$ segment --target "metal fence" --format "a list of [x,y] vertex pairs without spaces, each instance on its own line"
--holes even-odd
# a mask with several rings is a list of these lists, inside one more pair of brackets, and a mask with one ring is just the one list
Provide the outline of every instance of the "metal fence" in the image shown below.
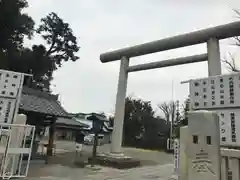
[[0,124],[0,163],[1,161],[0,168],[0,177],[4,179],[26,177],[28,172],[31,155],[31,151],[35,132],[35,126],[19,124],[8,124],[2,123],[4,124]]

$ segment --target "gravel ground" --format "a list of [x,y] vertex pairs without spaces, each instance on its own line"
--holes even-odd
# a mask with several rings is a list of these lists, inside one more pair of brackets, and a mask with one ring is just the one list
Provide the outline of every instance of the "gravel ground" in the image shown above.
[[[142,150],[144,149],[128,148],[124,147],[123,150],[125,155],[128,156],[138,159],[140,159],[142,163],[143,163],[146,165],[151,165],[166,164],[173,163],[173,156],[172,154],[168,154],[162,151]],[[75,143],[70,141],[58,141],[56,142],[57,154],[59,155],[63,153],[70,152],[74,152],[75,150]],[[105,144],[107,145],[98,146],[98,152],[100,153],[109,152],[110,148],[110,146],[109,144]],[[84,145],[83,150],[83,154],[85,154],[85,156],[90,156],[92,152],[92,146],[86,145]]]
[[[165,153],[166,152],[145,150],[132,148],[123,148],[124,154],[141,160],[142,167],[131,169],[125,170],[121,170],[105,167],[95,167],[94,169],[86,167],[87,168],[79,168],[75,166],[73,162],[76,158],[75,149],[75,143],[67,141],[56,141],[57,155],[52,157],[47,165],[45,164],[31,165],[29,171],[28,180],[42,180],[40,179],[51,180],[60,179],[71,180],[81,179],[88,180],[96,180],[94,179],[103,180],[107,179],[109,180],[113,179],[118,180],[136,179],[140,180],[147,179],[159,180],[163,180],[176,179],[173,175],[173,155]],[[84,150],[82,160],[87,159],[88,156],[91,156],[92,146],[84,146]],[[109,145],[104,145],[99,147],[98,148],[98,152],[109,152]]]
[[81,169],[75,168],[71,168],[66,166],[56,165],[48,165],[43,168],[38,169],[38,173],[36,175],[39,177],[28,177],[27,180],[43,180],[41,179],[50,180],[74,180],[78,179],[91,180],[176,180],[176,178],[172,173],[173,165],[171,164],[167,164],[165,165],[147,166],[139,168],[125,170],[121,170],[104,167],[100,167],[95,169],[87,168]]

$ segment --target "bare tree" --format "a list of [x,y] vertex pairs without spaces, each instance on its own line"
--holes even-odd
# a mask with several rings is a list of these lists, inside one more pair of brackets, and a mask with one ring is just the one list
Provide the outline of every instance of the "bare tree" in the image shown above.
[[169,103],[163,102],[164,103],[160,104],[157,105],[159,109],[163,112],[166,120],[168,123],[170,120],[170,110],[168,104]]
[[[240,72],[240,70],[237,66],[236,63],[236,59],[230,52],[229,54],[229,58],[223,58],[225,59],[221,61],[226,64],[226,65],[229,70],[229,71],[236,72]],[[235,43],[232,45],[239,46],[240,48],[240,37],[235,37],[234,40],[235,38]],[[239,18],[240,18],[240,10],[235,9],[233,10],[236,14],[236,17]]]
[[176,113],[176,102],[172,101],[168,102],[164,102],[160,104],[157,105],[160,110],[164,113],[165,118],[168,123],[171,121],[172,122],[174,122],[175,117]]

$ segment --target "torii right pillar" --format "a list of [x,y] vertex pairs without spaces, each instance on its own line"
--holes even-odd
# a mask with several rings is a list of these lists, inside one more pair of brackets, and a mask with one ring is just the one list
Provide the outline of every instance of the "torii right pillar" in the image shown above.
[[208,63],[208,76],[214,76],[221,75],[221,60],[220,55],[219,40],[215,38],[212,38],[207,41]]

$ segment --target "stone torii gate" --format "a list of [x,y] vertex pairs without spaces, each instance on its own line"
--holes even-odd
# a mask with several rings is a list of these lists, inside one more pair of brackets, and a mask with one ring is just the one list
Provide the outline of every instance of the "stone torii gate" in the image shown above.
[[[100,55],[100,59],[102,63],[105,63],[118,60],[121,60],[116,101],[115,110],[115,117],[112,138],[111,151],[111,155],[117,157],[124,157],[121,147],[122,139],[124,116],[125,106],[125,102],[127,86],[128,73],[138,71],[150,69],[159,68],[178,65],[183,64],[199,62],[208,60],[208,75],[210,76],[221,75],[221,66],[219,46],[219,40],[228,38],[236,36],[240,36],[240,21],[232,23],[202,30],[176,36],[155,41],[139,45],[117,50],[110,52],[104,53]],[[167,50],[199,44],[206,43],[207,45],[207,54],[204,54],[161,61],[150,63],[143,64],[139,65],[129,66],[129,61],[131,57],[135,57]]]

